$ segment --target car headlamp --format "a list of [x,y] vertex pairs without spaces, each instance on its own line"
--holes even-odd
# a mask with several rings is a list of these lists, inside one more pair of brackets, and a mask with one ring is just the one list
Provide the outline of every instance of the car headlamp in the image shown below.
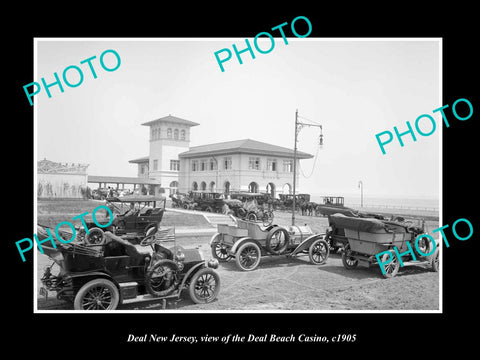
[[213,258],[208,261],[207,266],[210,268],[217,269],[219,265],[219,261],[216,259]]
[[179,262],[183,262],[185,259],[185,254],[180,250],[179,249],[175,255],[175,260]]

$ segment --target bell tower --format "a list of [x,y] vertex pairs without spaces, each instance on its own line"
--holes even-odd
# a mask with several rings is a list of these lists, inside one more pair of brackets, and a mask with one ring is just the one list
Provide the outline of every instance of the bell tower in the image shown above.
[[149,136],[150,147],[148,160],[149,178],[155,179],[160,181],[163,188],[170,188],[170,193],[174,192],[178,186],[178,175],[180,168],[179,153],[189,150],[190,140],[190,128],[200,124],[170,115],[165,117],[144,123],[141,125],[150,127]]

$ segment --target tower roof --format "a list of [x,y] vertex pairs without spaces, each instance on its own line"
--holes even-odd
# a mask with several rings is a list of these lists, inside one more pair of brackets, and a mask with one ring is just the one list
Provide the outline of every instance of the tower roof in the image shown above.
[[143,124],[140,125],[147,126],[152,126],[161,123],[167,122],[180,124],[189,126],[191,127],[199,125],[200,124],[191,121],[173,116],[169,114],[169,115],[158,119],[143,123]]

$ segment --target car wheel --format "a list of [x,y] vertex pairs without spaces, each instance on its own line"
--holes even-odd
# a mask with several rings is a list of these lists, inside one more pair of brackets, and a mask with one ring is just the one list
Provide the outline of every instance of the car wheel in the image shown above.
[[156,233],[157,229],[157,227],[156,226],[152,226],[148,228],[147,228],[145,233],[145,237],[147,237]]
[[207,212],[213,212],[213,211],[212,207],[208,206],[205,210]]
[[342,253],[342,262],[345,268],[350,270],[356,268],[358,265],[358,260],[354,257],[350,255],[350,245],[347,244],[343,252]]
[[329,246],[325,240],[323,239],[318,239],[313,242],[309,248],[309,255],[310,261],[314,264],[321,264],[325,263],[329,255]]
[[77,293],[74,300],[74,310],[115,310],[118,306],[120,297],[118,289],[114,283],[107,279],[101,278],[92,280],[83,285]]
[[390,255],[392,258],[391,262],[387,263],[388,264],[384,265],[384,273],[382,273],[385,278],[389,278],[393,277],[398,273],[400,266],[399,260],[396,256],[395,251],[391,250],[387,253],[383,254],[381,259],[382,263],[385,263],[389,258]]
[[433,271],[438,272],[439,270],[439,251],[437,248],[431,258],[431,263]]
[[103,230],[97,227],[93,227],[88,230],[89,232],[84,238],[86,243],[92,245],[101,245],[104,243],[105,239],[105,235]]
[[146,286],[147,290],[151,295],[156,297],[160,297],[168,295],[174,291],[176,286],[175,282],[178,269],[177,264],[171,260],[165,259],[161,260],[154,264],[152,268],[148,270],[145,279]]
[[236,264],[241,270],[246,271],[250,271],[256,268],[260,261],[261,256],[261,252],[259,247],[255,242],[247,241],[238,248],[235,256],[236,260]]
[[227,262],[231,257],[229,253],[228,252],[228,248],[223,244],[217,241],[214,241],[211,245],[211,250],[212,256],[220,262]]
[[189,294],[192,301],[198,304],[205,303],[209,303],[216,299],[220,290],[220,278],[218,274],[213,270],[209,268],[202,268],[193,275],[190,282],[189,289]]
[[279,227],[274,227],[276,228],[271,229],[267,235],[266,239],[266,243],[265,245],[268,252],[272,254],[279,255],[283,253],[286,249],[288,245],[289,241],[289,235],[287,230],[283,228]]
[[257,221],[257,217],[255,213],[252,213],[248,214],[247,220],[250,221],[255,222]]

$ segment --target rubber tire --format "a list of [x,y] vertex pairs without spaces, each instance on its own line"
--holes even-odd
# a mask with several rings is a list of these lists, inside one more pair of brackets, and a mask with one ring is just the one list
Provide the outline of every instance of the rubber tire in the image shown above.
[[226,257],[219,257],[216,251],[216,248],[219,243],[218,241],[214,241],[211,245],[211,250],[212,256],[220,262],[227,262],[231,259],[231,255],[227,254]]
[[[322,238],[316,240],[310,245],[309,250],[309,255],[310,261],[314,264],[320,265],[325,263],[327,261],[329,254],[329,246],[327,242],[323,239],[320,239]],[[315,261],[313,257],[313,252],[314,248],[317,243],[318,243],[322,244],[324,249],[326,252],[326,254],[324,258],[319,262]],[[324,253],[324,251],[320,251],[323,253]]]
[[166,265],[173,271],[178,272],[178,268],[177,264],[173,261],[168,259],[164,259],[155,263],[147,272],[145,276],[145,286],[149,294],[155,297],[161,297],[166,296],[173,292],[176,286],[174,280],[171,286],[164,290],[158,291],[152,288],[152,285],[150,280],[154,272],[158,267]]
[[[235,257],[237,267],[241,270],[246,271],[251,271],[255,269],[258,265],[260,263],[261,255],[261,251],[258,245],[255,243],[251,241],[247,241],[242,244],[239,247],[236,252]],[[247,267],[242,266],[240,259],[242,251],[248,247],[252,247],[257,253],[258,258],[251,267],[245,268]]]
[[[105,235],[103,230],[97,227],[93,227],[93,228],[88,229],[89,231],[88,235],[87,233],[84,239],[85,243],[91,245],[103,245],[105,242]],[[96,234],[101,236],[99,241],[96,241],[90,238],[95,235],[97,235]]]
[[431,256],[431,261],[432,269],[434,272],[438,272],[439,270],[439,249],[437,248]]
[[[289,235],[287,230],[281,227],[273,227],[268,233],[266,239],[266,244],[265,246],[268,252],[275,255],[279,255],[283,253],[287,249],[289,242]],[[271,241],[276,233],[278,233],[279,232],[283,232],[285,240],[284,244],[282,244],[280,248],[272,248],[271,245]]]
[[213,212],[213,208],[209,206],[204,210],[207,212],[212,213]]
[[152,235],[158,231],[157,226],[151,226],[147,228],[145,232],[145,237],[147,237],[151,235]]
[[[392,271],[387,273],[384,268],[385,273],[382,272],[382,275],[386,278],[391,278],[395,276],[398,272],[400,268],[400,263],[394,251],[393,250],[389,250],[390,254],[392,257],[392,261],[386,265],[388,266],[392,265],[393,262],[394,266],[394,267]],[[384,263],[384,256],[385,258],[388,254],[389,253],[384,253],[386,254],[382,255],[382,263]]]
[[[212,302],[216,299],[220,290],[220,278],[218,274],[214,270],[210,268],[202,268],[195,273],[192,277],[190,281],[189,290],[189,294],[192,301],[198,304],[203,304]],[[200,277],[207,274],[212,275],[215,280],[215,288],[212,295],[208,299],[203,299],[198,297],[195,291],[195,287],[196,283]]]
[[[356,259],[352,261],[352,260],[348,259],[350,257],[346,255],[346,252],[350,249],[350,245],[346,245],[343,252],[342,253],[342,262],[345,268],[349,270],[354,269],[358,266],[358,260]],[[348,261],[351,261],[354,263],[350,264],[348,263]]]
[[86,283],[82,286],[75,296],[74,301],[74,310],[87,310],[82,307],[82,301],[84,297],[91,288],[98,286],[102,286],[107,288],[110,292],[112,296],[112,300],[109,306],[104,310],[115,310],[120,302],[120,294],[118,289],[115,284],[111,281],[107,279],[103,278],[97,278]]

